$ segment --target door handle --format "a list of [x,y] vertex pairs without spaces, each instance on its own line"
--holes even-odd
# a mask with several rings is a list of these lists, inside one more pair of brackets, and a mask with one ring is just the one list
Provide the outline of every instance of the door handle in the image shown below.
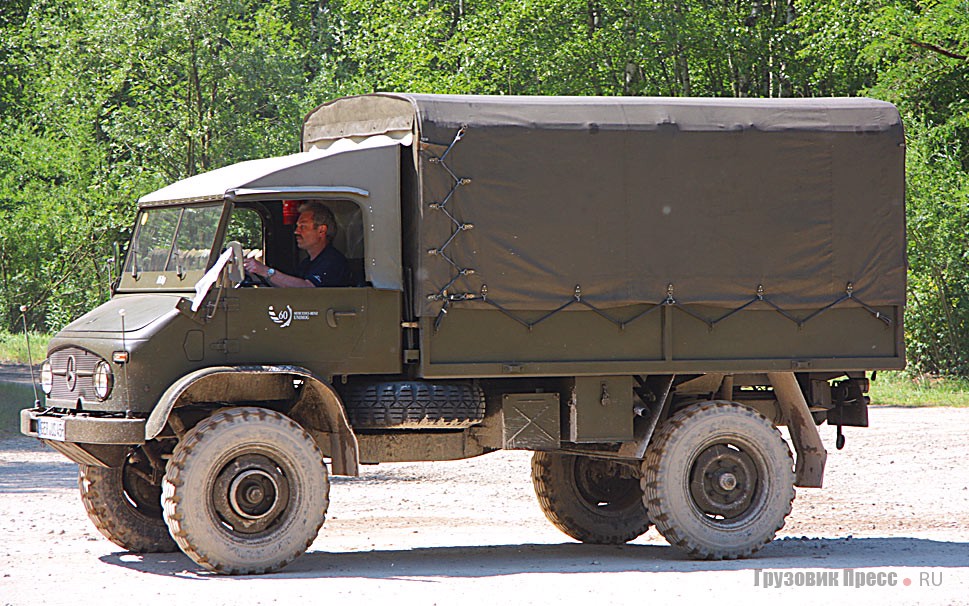
[[356,311],[338,311],[332,308],[329,308],[326,313],[326,323],[332,328],[337,328],[339,318],[354,318],[358,315]]

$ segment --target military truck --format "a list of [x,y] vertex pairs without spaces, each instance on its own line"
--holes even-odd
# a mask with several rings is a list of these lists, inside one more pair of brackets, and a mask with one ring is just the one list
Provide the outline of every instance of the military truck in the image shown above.
[[[70,324],[51,340],[41,376],[45,400],[22,412],[22,429],[79,464],[81,498],[94,524],[107,538],[133,553],[181,550],[205,569],[228,574],[262,573],[283,567],[313,544],[328,509],[329,474],[355,476],[364,465],[388,462],[456,460],[507,448],[533,451],[532,479],[541,509],[555,526],[580,542],[624,544],[654,525],[670,544],[697,559],[747,558],[774,538],[791,509],[796,487],[821,487],[826,455],[817,426],[850,426],[867,426],[869,371],[904,368],[902,315],[905,297],[904,138],[895,107],[870,99],[775,99],[564,98],[373,94],[328,102],[305,117],[301,153],[245,162],[191,177],[140,198],[131,242],[111,300]],[[254,256],[289,274],[301,259],[292,231],[299,203],[322,200],[335,214],[339,229],[332,243],[349,259],[356,285],[342,288],[275,288],[243,275],[243,259]],[[786,426],[795,457],[778,427]]]

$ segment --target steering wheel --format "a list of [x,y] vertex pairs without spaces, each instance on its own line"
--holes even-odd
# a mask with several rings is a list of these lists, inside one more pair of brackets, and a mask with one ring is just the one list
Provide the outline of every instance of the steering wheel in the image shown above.
[[243,281],[238,285],[241,287],[274,287],[268,278],[246,271],[245,270]]
[[242,246],[238,241],[232,241],[227,244],[227,248],[232,249],[232,260],[229,266],[229,280],[238,287],[257,287],[259,286],[274,287],[267,278],[250,273],[244,269],[244,262],[245,258]]

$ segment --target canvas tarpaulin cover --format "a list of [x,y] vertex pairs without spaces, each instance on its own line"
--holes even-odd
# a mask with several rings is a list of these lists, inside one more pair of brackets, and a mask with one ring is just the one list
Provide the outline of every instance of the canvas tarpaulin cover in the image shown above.
[[898,111],[890,104],[869,99],[740,99],[525,97],[486,97],[435,95],[371,95],[334,101],[309,114],[304,129],[304,142],[346,135],[348,122],[357,137],[409,128],[423,144],[413,153],[417,178],[414,192],[402,195],[402,213],[411,229],[404,241],[404,257],[415,275],[415,311],[420,315],[437,315],[446,299],[469,307],[484,306],[481,295],[511,310],[553,310],[574,297],[578,286],[583,299],[602,309],[664,301],[672,289],[677,301],[732,309],[749,302],[759,289],[774,303],[790,310],[822,308],[843,297],[850,282],[854,296],[872,306],[903,306],[905,298],[904,139]]

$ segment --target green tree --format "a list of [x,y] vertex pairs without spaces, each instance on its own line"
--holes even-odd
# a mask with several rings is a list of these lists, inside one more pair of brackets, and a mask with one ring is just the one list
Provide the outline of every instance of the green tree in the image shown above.
[[796,15],[790,0],[739,1],[735,0],[648,0],[501,0],[496,2],[421,0],[405,4],[388,0],[336,0],[328,5],[328,23],[338,32],[339,48],[334,48],[330,67],[333,81],[341,82],[340,93],[385,91],[535,94],[780,96],[793,91],[789,72],[795,51],[796,34],[788,26]]
[[797,17],[790,25],[800,41],[796,54],[796,84],[793,93],[805,96],[853,96],[861,94],[875,83],[878,71],[878,59],[867,50],[878,41],[879,33],[872,25],[873,16],[890,0],[800,0],[796,3]]
[[908,129],[908,184],[910,287],[910,309],[907,341],[912,367],[924,371],[964,375],[969,373],[969,146],[965,145],[969,134],[969,3],[965,0],[941,0],[932,2],[900,1],[888,3],[875,13],[872,22],[879,34],[867,48],[867,56],[880,66],[877,83],[868,92],[897,103],[904,112]]
[[964,168],[965,144],[954,139],[948,128],[927,126],[912,119],[909,124],[907,160],[908,166],[908,215],[909,303],[906,332],[910,363],[916,370],[935,373],[965,375],[969,372],[969,175]]
[[167,182],[244,159],[297,151],[299,124],[306,105],[306,90],[319,71],[321,3],[295,0],[88,0],[22,0],[0,18],[0,49],[6,66],[0,88],[0,119],[5,135],[0,142],[0,219],[4,226],[0,240],[0,313],[6,327],[17,327],[20,303],[30,305],[30,325],[43,330],[59,327],[106,297],[112,244],[125,237],[137,197]]

